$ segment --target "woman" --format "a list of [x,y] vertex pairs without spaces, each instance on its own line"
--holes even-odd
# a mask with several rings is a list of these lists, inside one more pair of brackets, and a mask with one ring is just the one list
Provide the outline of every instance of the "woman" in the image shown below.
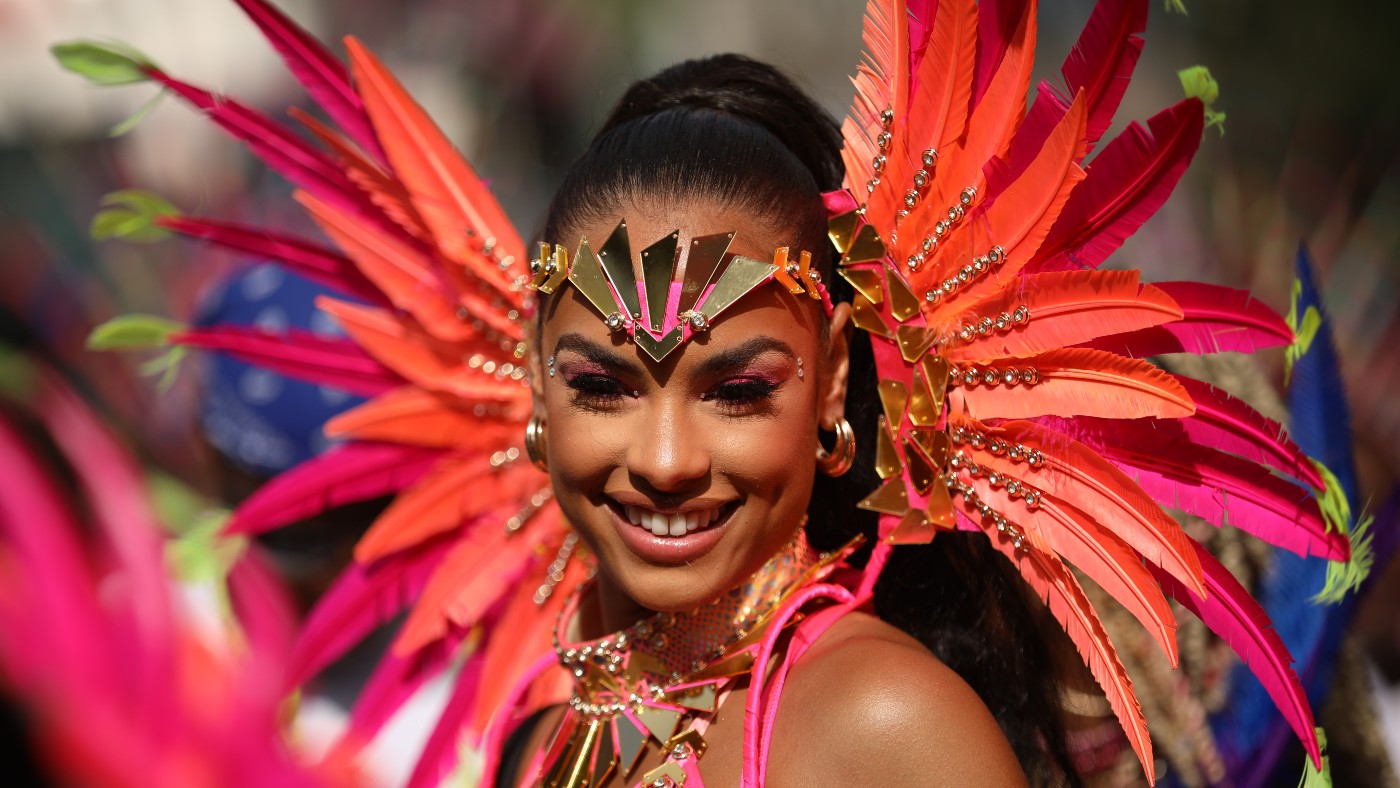
[[[262,0],[240,0],[339,129],[299,114],[321,148],[253,111],[177,80],[128,52],[89,44],[58,48],[69,66],[109,83],[150,79],[199,106],[299,187],[298,197],[339,249],[279,233],[186,216],[149,216],[157,226],[280,260],[368,303],[324,302],[351,339],[277,338],[230,326],[160,335],[166,341],[219,349],[375,397],[327,427],[351,443],[286,474],[239,509],[228,531],[265,531],[336,502],[405,490],[358,544],[357,563],[320,603],[302,635],[291,678],[303,681],[379,622],[414,602],[394,649],[359,701],[356,734],[369,737],[424,678],[457,667],[456,687],[411,782],[434,785],[453,764],[459,739],[481,744],[500,784],[1000,784],[1073,782],[1059,727],[1055,629],[1068,635],[1150,776],[1152,745],[1130,681],[1068,561],[1123,605],[1175,660],[1173,596],[1247,657],[1320,768],[1319,738],[1286,654],[1248,594],[1159,507],[1178,505],[1304,553],[1351,559],[1345,523],[1328,520],[1305,489],[1331,496],[1321,472],[1271,422],[1206,384],[1165,374],[1141,359],[1155,353],[1253,349],[1292,341],[1286,323],[1239,293],[1192,283],[1142,285],[1133,271],[1093,271],[1165,198],[1199,143],[1204,107],[1190,98],[1127,130],[1083,164],[1112,120],[1147,12],[1142,2],[1101,2],[1064,69],[1068,92],[1044,85],[1030,113],[1024,108],[1034,52],[1034,4],[1021,2],[870,3],[856,100],[839,137],[830,119],[771,69],[733,56],[683,64],[631,89],[558,192],[538,255],[530,255],[485,187],[386,68],[350,39],[350,71]],[[138,202],[120,224],[143,230]]]
[[[746,294],[699,340],[656,362],[612,331],[578,288],[564,288],[542,306],[536,356],[549,368],[532,377],[535,408],[549,432],[545,458],[559,505],[599,563],[599,575],[579,603],[579,632],[591,641],[661,611],[684,615],[730,595],[797,537],[805,521],[814,542],[834,550],[860,532],[859,488],[817,473],[817,430],[833,431],[847,416],[851,328],[848,290],[827,318],[820,302],[768,286]],[[840,184],[840,132],[824,111],[772,68],[738,56],[722,56],[680,64],[631,87],[569,174],[550,208],[544,235],[575,248],[580,238],[606,239],[622,216],[635,249],[679,229],[681,247],[696,238],[734,232],[730,252],[765,260],[779,247],[814,251],[813,267],[831,280],[832,263],[821,194]],[[773,785],[1015,785],[1024,781],[1013,751],[978,695],[922,643],[870,612],[852,612],[822,634],[792,671],[775,723],[768,779]],[[702,771],[708,785],[738,784],[743,747],[744,682],[738,682],[708,729]],[[875,373],[866,348],[850,400],[858,409],[870,405]],[[647,520],[677,514],[701,521],[685,532],[648,533]],[[530,753],[541,749],[563,710],[540,719]],[[1025,702],[1017,711],[1031,711],[1049,736],[1058,733],[1048,708]],[[1029,767],[1048,761],[1037,743],[1022,750]],[[1031,682],[1032,666],[1018,665],[1018,681]],[[909,742],[924,742],[917,757],[908,757]],[[828,486],[827,495],[813,499],[813,486]]]

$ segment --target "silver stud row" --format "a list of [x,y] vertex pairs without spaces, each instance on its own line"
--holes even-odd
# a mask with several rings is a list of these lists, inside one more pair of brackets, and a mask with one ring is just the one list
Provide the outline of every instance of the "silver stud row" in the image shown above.
[[533,598],[534,602],[538,605],[542,605],[547,601],[563,578],[564,570],[576,544],[578,538],[576,534],[570,533],[565,538],[553,562],[548,567],[546,579],[537,590]]
[[952,295],[960,288],[979,278],[994,266],[998,267],[1007,259],[1004,250],[1001,246],[997,245],[990,248],[987,254],[976,257],[939,285],[925,292],[925,300],[930,303],[937,303],[944,298]]
[[1013,462],[1026,462],[1031,468],[1041,468],[1044,464],[1044,455],[1040,450],[1029,447],[1023,444],[1004,441],[998,438],[987,436],[979,432],[961,427],[954,427],[949,434],[952,441],[958,445],[970,445],[973,449],[980,450],[984,448],[995,456],[1005,456]]
[[1005,517],[980,498],[972,487],[966,483],[960,482],[950,476],[947,483],[950,493],[962,495],[966,504],[977,509],[984,520],[991,521],[999,532],[1010,538],[1014,549],[1020,551],[1024,549],[1025,535],[1016,525],[1007,521]]
[[950,371],[949,384],[969,388],[975,387],[979,385],[988,386],[1004,385],[1009,386],[1019,385],[1032,386],[1038,383],[1038,370],[1033,367],[999,367],[970,365]]
[[505,522],[505,528],[508,533],[513,533],[519,530],[548,501],[553,497],[551,488],[546,487],[533,494],[528,502]]

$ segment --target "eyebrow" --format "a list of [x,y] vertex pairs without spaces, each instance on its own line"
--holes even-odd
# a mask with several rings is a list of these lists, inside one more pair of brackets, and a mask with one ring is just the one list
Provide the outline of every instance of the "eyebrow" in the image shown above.
[[633,376],[640,376],[645,373],[641,366],[609,350],[578,333],[567,333],[560,336],[555,346],[555,353],[566,350],[572,351],[597,364],[614,369]]
[[796,358],[794,351],[788,344],[776,338],[768,336],[757,336],[739,345],[719,351],[705,359],[698,365],[698,371],[702,374],[712,374],[741,366],[766,353],[773,352],[785,355],[792,359]]

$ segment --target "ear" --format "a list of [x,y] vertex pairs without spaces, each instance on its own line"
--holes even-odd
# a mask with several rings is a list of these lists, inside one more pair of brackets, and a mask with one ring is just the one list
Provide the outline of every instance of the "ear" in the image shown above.
[[[533,414],[540,415],[545,414],[545,398],[544,389],[546,378],[549,372],[549,362],[544,352],[543,320],[533,314],[526,318],[526,336],[529,386],[531,393]],[[545,308],[541,302],[538,308]]]
[[826,430],[832,430],[843,417],[850,369],[849,352],[851,335],[853,328],[850,321],[851,308],[849,303],[837,303],[830,321],[826,355],[823,361],[822,389],[819,393],[818,410],[819,425]]

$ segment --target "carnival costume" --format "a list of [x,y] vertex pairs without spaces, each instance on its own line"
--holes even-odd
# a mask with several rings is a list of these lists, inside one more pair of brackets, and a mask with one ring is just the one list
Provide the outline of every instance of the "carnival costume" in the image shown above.
[[[1091,578],[1136,616],[1175,663],[1173,597],[1223,636],[1257,674],[1318,767],[1322,763],[1311,713],[1284,650],[1257,604],[1161,507],[1170,505],[1342,567],[1329,594],[1356,580],[1346,523],[1324,516],[1325,474],[1271,422],[1220,390],[1142,361],[1154,353],[1251,351],[1293,342],[1288,324],[1243,292],[1191,282],[1142,284],[1136,272],[1097,267],[1164,202],[1194,153],[1203,131],[1203,103],[1189,98],[1124,131],[1085,163],[1110,125],[1140,50],[1146,2],[1101,0],[1063,68],[1064,91],[1044,83],[1026,111],[1037,29],[1035,0],[871,0],[854,103],[844,126],[846,190],[826,195],[840,274],[854,286],[853,322],[873,339],[883,417],[875,440],[880,484],[860,505],[881,515],[871,558],[857,571],[838,553],[819,558],[799,539],[727,602],[584,644],[569,640],[573,592],[592,571],[538,467],[548,426],[532,420],[527,374],[546,365],[531,357],[527,328],[543,294],[575,286],[613,329],[659,360],[722,318],[723,310],[758,287],[777,286],[831,306],[808,254],[782,249],[763,261],[730,254],[730,236],[628,240],[625,222],[597,246],[542,246],[533,256],[476,174],[381,63],[351,38],[348,68],[263,0],[238,0],[338,129],[293,110],[317,145],[252,109],[182,82],[132,54],[88,44],[68,49],[70,63],[93,57],[126,81],[152,80],[198,107],[299,188],[295,194],[336,247],[270,230],[183,215],[151,215],[157,227],[272,260],[365,302],[323,301],[349,336],[341,341],[298,332],[276,338],[244,325],[169,331],[163,342],[211,349],[373,397],[327,427],[347,444],[278,477],[234,514],[227,531],[251,535],[340,504],[392,492],[400,496],[358,545],[355,563],[312,613],[295,656],[292,681],[304,682],[375,627],[408,608],[395,646],[367,687],[353,718],[356,735],[370,736],[421,681],[461,661],[455,689],[411,784],[433,784],[451,765],[459,739],[486,747],[488,778],[508,727],[526,711],[568,701],[562,726],[532,762],[543,785],[595,785],[616,772],[632,783],[696,785],[705,727],[734,678],[748,679],[743,784],[761,785],[775,711],[789,666],[840,615],[866,605],[890,550],[955,529],[984,533],[1050,608],[1098,681],[1151,780],[1152,748],[1132,685],[1070,565]],[[667,758],[647,774],[632,770],[646,748]]]

